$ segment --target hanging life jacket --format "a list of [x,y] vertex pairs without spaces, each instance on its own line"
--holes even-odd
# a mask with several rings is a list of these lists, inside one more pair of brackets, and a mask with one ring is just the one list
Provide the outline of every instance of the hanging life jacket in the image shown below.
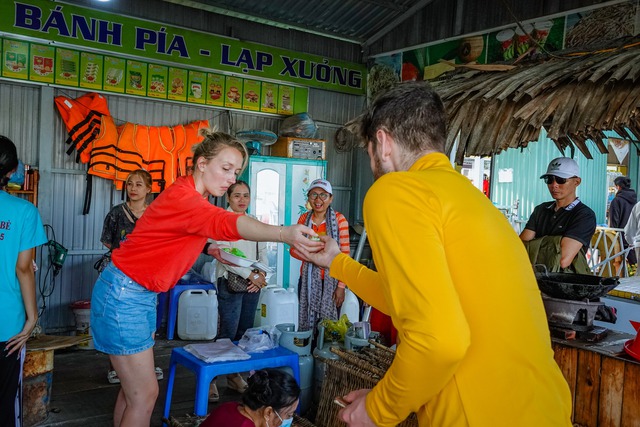
[[173,129],[174,136],[177,141],[175,145],[176,149],[174,153],[177,155],[177,167],[176,176],[184,176],[189,175],[193,165],[193,146],[199,143],[204,139],[200,134],[200,129],[209,128],[209,124],[208,120],[198,120],[183,126],[174,126]]
[[69,156],[76,150],[76,162],[88,163],[90,158],[90,149],[92,141],[100,134],[101,118],[103,115],[110,116],[107,101],[102,95],[92,92],[73,99],[63,96],[58,96],[54,98],[54,102],[65,124],[68,134],[66,144],[70,146],[66,152]]

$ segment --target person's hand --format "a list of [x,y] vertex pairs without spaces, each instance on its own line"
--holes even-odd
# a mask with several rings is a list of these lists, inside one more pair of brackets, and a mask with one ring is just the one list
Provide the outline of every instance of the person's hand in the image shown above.
[[333,299],[336,306],[337,307],[341,307],[345,299],[345,288],[343,287],[336,287],[336,288],[333,295]]
[[307,253],[314,253],[320,251],[324,246],[324,242],[310,239],[309,237],[318,237],[317,233],[312,229],[306,226],[299,224],[290,226],[282,227],[281,228],[280,236],[282,241],[292,246],[299,251],[303,250]]
[[6,350],[7,348],[7,356],[21,349],[24,344],[25,346],[27,341],[30,337],[32,332],[36,325],[36,319],[26,319],[23,329],[20,333],[14,336],[7,341]]
[[221,257],[221,250],[220,246],[215,243],[208,243],[209,245],[207,249],[207,254],[215,258],[215,259],[223,264],[235,266],[237,266],[237,265],[230,262]]
[[334,258],[342,252],[338,244],[333,238],[326,236],[319,236],[324,246],[324,248],[318,251],[311,252],[304,249],[298,249],[298,253],[308,261],[325,268],[329,268]]
[[370,389],[359,389],[351,392],[345,396],[343,396],[343,400],[350,404],[338,412],[338,419],[346,423],[347,427],[376,427],[366,411],[365,403],[366,397],[370,391]]
[[264,272],[255,272],[253,270],[247,279],[249,281],[247,289],[249,293],[259,292],[261,288],[265,287],[267,283],[266,282],[266,276]]

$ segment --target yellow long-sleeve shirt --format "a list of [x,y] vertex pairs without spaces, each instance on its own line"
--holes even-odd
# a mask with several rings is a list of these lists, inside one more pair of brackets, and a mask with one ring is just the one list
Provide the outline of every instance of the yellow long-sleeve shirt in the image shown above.
[[389,173],[377,180],[367,193],[364,204],[364,217],[377,270],[373,272],[342,253],[335,258],[330,268],[331,275],[346,283],[358,296],[391,317],[398,332],[398,346],[394,361],[387,373],[366,398],[367,413],[378,426],[395,426],[411,412],[418,412],[419,426],[528,427],[554,427],[571,426],[571,395],[565,379],[553,358],[549,332],[541,297],[524,247],[506,219],[468,179],[454,170],[444,154],[434,153],[422,157],[406,172]]

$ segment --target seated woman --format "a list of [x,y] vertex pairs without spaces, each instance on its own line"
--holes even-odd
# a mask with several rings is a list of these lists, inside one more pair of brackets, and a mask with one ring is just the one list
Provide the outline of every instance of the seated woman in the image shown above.
[[231,427],[287,427],[292,424],[293,416],[299,402],[300,389],[293,376],[283,371],[275,369],[263,369],[255,372],[248,380],[248,387],[242,396],[242,403],[234,402],[223,403],[214,409],[199,427],[216,427],[220,426]]

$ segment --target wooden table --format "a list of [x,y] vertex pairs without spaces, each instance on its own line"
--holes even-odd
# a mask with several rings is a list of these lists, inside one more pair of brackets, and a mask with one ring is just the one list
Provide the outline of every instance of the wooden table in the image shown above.
[[619,279],[620,284],[616,288],[609,292],[609,295],[627,299],[635,301],[640,301],[640,276],[633,276]]
[[599,343],[589,343],[552,339],[552,344],[556,360],[568,383],[573,397],[573,421],[577,426],[640,427],[640,362],[625,353],[622,347],[626,341],[635,337],[633,335],[610,330],[608,337]]

